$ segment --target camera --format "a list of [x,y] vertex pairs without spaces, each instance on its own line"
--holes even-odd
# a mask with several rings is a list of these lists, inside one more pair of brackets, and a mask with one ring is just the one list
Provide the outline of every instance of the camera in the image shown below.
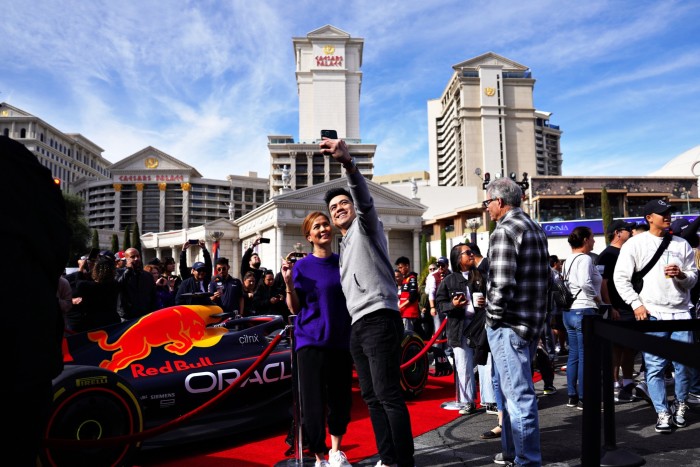
[[338,139],[337,132],[336,130],[321,130],[321,139]]
[[261,236],[260,241],[260,243],[270,243],[270,239],[268,238],[262,238]]
[[188,243],[194,245],[195,245],[199,244],[199,240],[194,239],[190,239],[189,241],[188,239]]

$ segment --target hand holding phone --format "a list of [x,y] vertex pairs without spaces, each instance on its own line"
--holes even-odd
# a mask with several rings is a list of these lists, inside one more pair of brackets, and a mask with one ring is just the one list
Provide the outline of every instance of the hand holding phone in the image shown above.
[[321,130],[321,139],[338,139],[337,132],[336,130]]
[[455,299],[457,299],[457,304],[462,304],[466,303],[466,296],[465,292],[457,291],[452,293],[453,304]]

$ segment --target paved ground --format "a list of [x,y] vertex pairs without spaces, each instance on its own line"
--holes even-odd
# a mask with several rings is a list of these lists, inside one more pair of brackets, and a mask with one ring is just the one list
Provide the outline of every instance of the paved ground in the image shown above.
[[[605,465],[641,465],[633,462],[639,458],[648,466],[700,466],[700,406],[691,406],[688,426],[667,435],[655,433],[656,416],[652,407],[643,401],[615,405],[617,451],[607,455]],[[492,462],[492,456],[500,451],[500,440],[480,440],[479,435],[497,425],[497,415],[487,414],[482,410],[475,415],[461,417],[450,423],[415,439],[416,465],[436,467],[497,465]],[[567,407],[566,377],[563,372],[557,371],[554,384],[559,391],[554,395],[539,397],[541,438],[544,465],[552,467],[581,466],[582,411]],[[354,465],[358,467],[374,466],[378,460],[376,456]],[[542,385],[540,381],[535,387],[541,395]],[[444,410],[438,406],[435,410]],[[635,457],[626,454],[631,452]]]

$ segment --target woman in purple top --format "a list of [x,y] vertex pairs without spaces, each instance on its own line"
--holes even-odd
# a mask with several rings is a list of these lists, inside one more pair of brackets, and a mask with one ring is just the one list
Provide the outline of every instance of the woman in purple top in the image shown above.
[[[289,309],[297,316],[294,331],[294,342],[297,355],[301,402],[305,430],[310,451],[316,455],[316,466],[350,466],[345,455],[340,449],[342,438],[349,425],[352,393],[352,360],[349,350],[349,343],[351,323],[340,281],[339,256],[331,251],[333,235],[331,222],[322,212],[311,212],[302,223],[302,232],[313,248],[312,253],[296,262],[292,269],[288,261],[282,262],[282,274],[286,287],[286,299]],[[326,443],[326,412],[328,429],[331,436],[332,450],[328,450]],[[327,452],[330,459],[324,459]]]

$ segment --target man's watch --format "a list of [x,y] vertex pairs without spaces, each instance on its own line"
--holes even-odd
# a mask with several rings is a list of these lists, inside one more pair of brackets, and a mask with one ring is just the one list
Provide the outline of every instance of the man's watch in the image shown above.
[[356,169],[357,167],[356,162],[354,157],[352,157],[349,162],[345,163],[343,163],[343,167],[347,170]]

